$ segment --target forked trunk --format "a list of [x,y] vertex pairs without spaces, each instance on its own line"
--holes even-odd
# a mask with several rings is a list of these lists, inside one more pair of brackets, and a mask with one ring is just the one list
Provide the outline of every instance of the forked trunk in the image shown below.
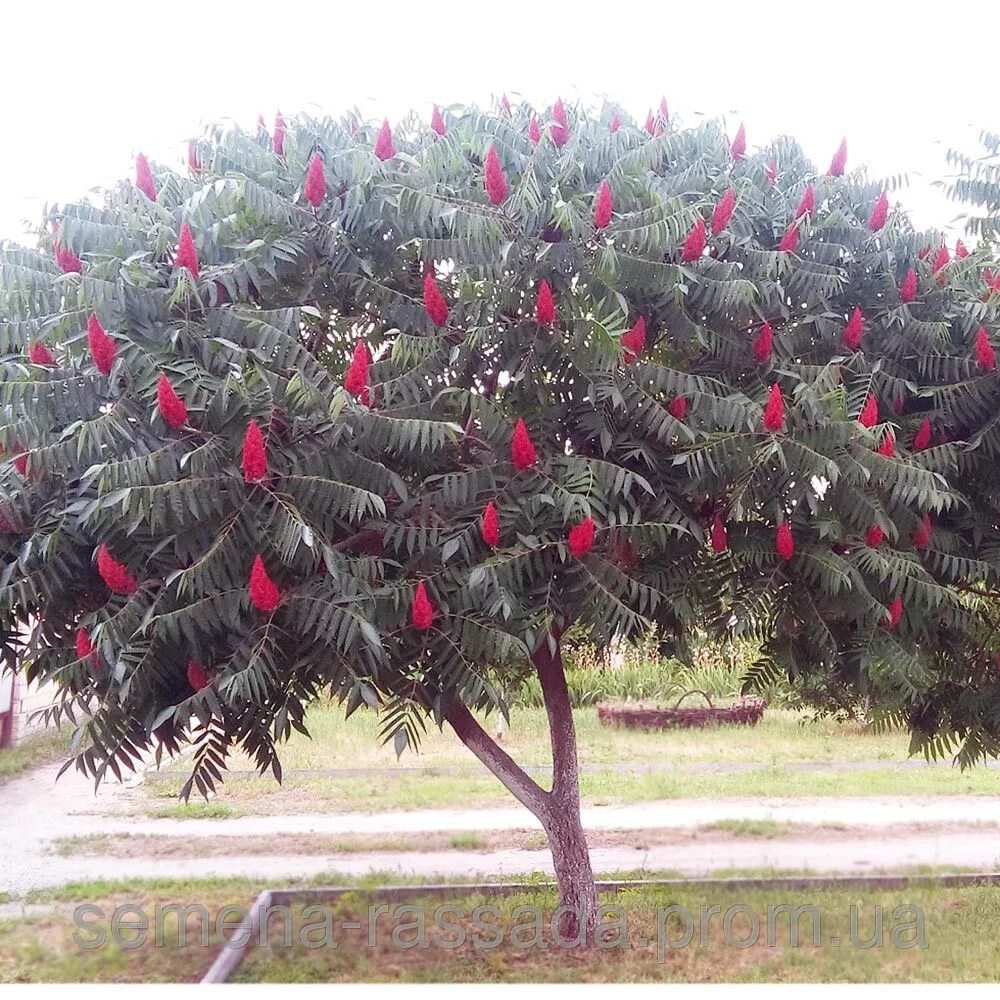
[[557,632],[532,656],[540,681],[549,725],[553,768],[552,791],[544,790],[483,730],[464,704],[452,701],[444,716],[460,738],[490,771],[539,819],[548,838],[559,894],[558,932],[563,945],[589,945],[594,942],[598,913],[597,894],[581,817],[575,727],[560,651]]

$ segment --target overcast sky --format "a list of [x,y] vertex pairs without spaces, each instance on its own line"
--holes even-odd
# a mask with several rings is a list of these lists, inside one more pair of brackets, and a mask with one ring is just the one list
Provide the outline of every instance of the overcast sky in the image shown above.
[[2,68],[7,125],[0,164],[0,237],[20,238],[46,202],[65,201],[130,173],[136,151],[181,165],[185,141],[210,120],[229,117],[250,126],[261,111],[270,122],[276,109],[337,112],[355,103],[374,118],[397,118],[410,107],[429,115],[432,103],[487,102],[502,91],[545,105],[557,96],[594,103],[606,94],[640,117],[664,95],[679,121],[693,122],[703,115],[724,117],[731,131],[744,119],[750,148],[780,134],[794,134],[823,169],[843,135],[849,140],[849,166],[866,163],[877,176],[907,172],[912,186],[899,197],[923,226],[947,226],[957,211],[929,188],[929,181],[945,174],[944,151],[955,142],[971,150],[976,129],[1000,130],[994,51],[1000,17],[994,4],[960,0],[937,4],[839,1],[825,3],[617,2],[600,4],[507,0],[449,3],[225,2],[206,0],[18,2],[3,10]]

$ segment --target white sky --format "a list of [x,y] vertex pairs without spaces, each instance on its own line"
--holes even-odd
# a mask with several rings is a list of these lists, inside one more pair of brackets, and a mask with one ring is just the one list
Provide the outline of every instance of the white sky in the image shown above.
[[374,118],[397,118],[410,106],[429,115],[431,103],[487,102],[502,91],[546,105],[556,97],[594,101],[606,94],[640,117],[665,94],[673,115],[689,123],[704,115],[725,117],[731,131],[745,119],[750,149],[778,134],[794,134],[822,170],[844,134],[849,142],[848,167],[866,162],[876,176],[907,172],[912,184],[900,197],[922,226],[947,226],[958,211],[927,186],[945,173],[944,151],[955,142],[972,152],[975,129],[1000,130],[994,54],[1000,11],[990,0],[940,3],[837,0],[830,2],[634,2],[467,0],[461,4],[382,1],[365,3],[294,0],[234,3],[217,0],[74,0],[9,0],[4,9],[0,53],[7,124],[0,161],[0,237],[22,238],[25,220],[36,224],[44,202],[70,200],[132,173],[132,157],[140,149],[158,161],[182,163],[186,140],[212,119],[231,118],[250,126],[260,110],[270,122],[276,108],[336,112],[355,103]]

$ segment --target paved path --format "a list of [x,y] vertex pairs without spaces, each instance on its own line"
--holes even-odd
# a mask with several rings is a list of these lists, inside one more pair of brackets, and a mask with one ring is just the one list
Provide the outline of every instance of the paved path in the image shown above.
[[[216,820],[143,819],[128,815],[140,799],[136,789],[107,783],[96,793],[82,776],[69,772],[55,785],[56,765],[12,781],[0,788],[0,891],[15,892],[84,879],[190,875],[195,863],[199,874],[238,875],[267,878],[387,871],[445,875],[516,874],[551,870],[547,852],[520,850],[483,853],[451,851],[390,853],[328,857],[267,855],[267,838],[293,833],[342,834],[507,830],[537,828],[532,815],[520,808],[240,817]],[[1000,861],[1000,830],[975,829],[974,823],[1000,826],[1000,797],[988,796],[890,797],[678,800],[585,808],[584,825],[591,829],[693,828],[727,819],[765,819],[807,825],[842,824],[857,829],[857,838],[831,841],[808,837],[711,843],[702,841],[640,849],[625,847],[597,848],[592,853],[595,869],[604,872],[645,867],[697,874],[733,867],[774,867],[779,869],[847,872],[896,869],[918,865],[959,865],[993,869]],[[49,852],[54,838],[97,833],[145,834],[190,837],[260,836],[262,854],[190,860],[169,858],[61,857]],[[904,830],[919,824],[949,824],[964,823],[968,829],[941,834]],[[893,827],[891,839],[878,832]]]

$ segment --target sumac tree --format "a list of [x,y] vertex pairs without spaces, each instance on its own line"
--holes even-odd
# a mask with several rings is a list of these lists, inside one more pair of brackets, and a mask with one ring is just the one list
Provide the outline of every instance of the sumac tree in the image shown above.
[[[593,882],[580,815],[574,728],[561,657],[561,637],[571,625],[599,644],[630,640],[654,625],[680,643],[691,631],[756,637],[764,650],[747,683],[784,671],[826,685],[878,691],[930,754],[957,748],[964,763],[998,751],[1000,697],[995,657],[1000,431],[994,349],[1000,300],[984,250],[953,258],[937,233],[916,233],[882,184],[845,168],[846,146],[819,172],[787,137],[755,151],[742,128],[732,143],[716,122],[680,131],[662,115],[639,128],[611,105],[594,115],[557,104],[551,109],[450,110],[396,124],[289,116],[270,133],[218,126],[191,145],[186,174],[140,159],[136,178],[107,192],[103,205],[72,204],[53,209],[36,248],[3,245],[0,260],[2,621],[8,653],[32,676],[55,681],[64,697],[55,714],[79,724],[78,767],[98,780],[132,766],[141,752],[195,745],[189,791],[211,789],[235,745],[280,777],[277,749],[321,692],[379,712],[398,751],[416,743],[426,722],[448,726],[546,828],[564,904],[593,911]],[[523,673],[537,673],[551,730],[552,787],[537,783],[486,733],[473,712],[504,707],[500,690]]]

